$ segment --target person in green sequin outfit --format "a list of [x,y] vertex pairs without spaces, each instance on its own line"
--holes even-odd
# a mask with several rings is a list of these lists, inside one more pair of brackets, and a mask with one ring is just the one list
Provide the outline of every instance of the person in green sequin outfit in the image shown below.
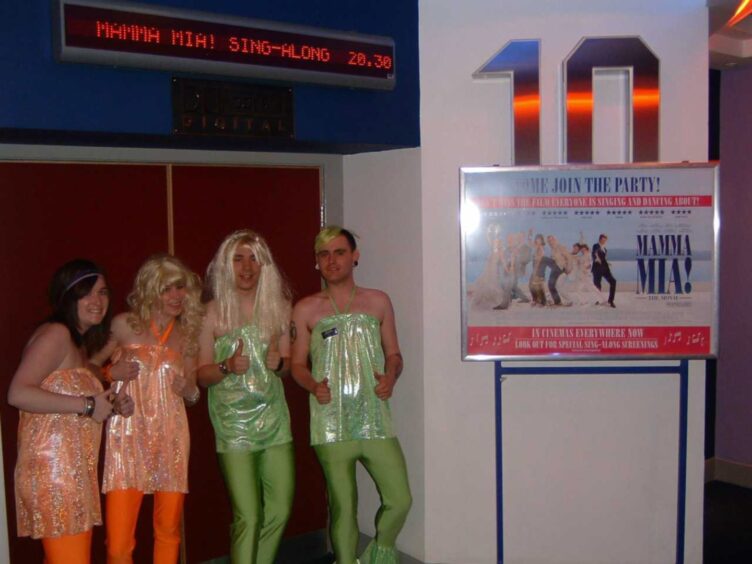
[[[316,267],[326,283],[324,290],[300,300],[293,310],[291,327],[292,373],[295,380],[310,393],[311,440],[325,475],[329,500],[331,537],[337,564],[393,564],[397,563],[396,538],[404,524],[412,502],[404,456],[393,428],[388,401],[403,367],[391,301],[385,292],[356,286],[352,275],[360,255],[352,232],[333,225],[321,231],[315,241]],[[357,519],[357,487],[355,479],[355,464],[362,463],[375,482],[381,498],[381,506],[376,516],[376,535],[358,561],[356,553],[359,533]],[[310,354],[311,368],[307,364]]]
[[231,533],[231,564],[273,564],[290,513],[294,491],[294,459],[289,413],[280,376],[289,371],[290,350],[288,328],[291,305],[290,292],[273,260],[269,247],[261,236],[249,229],[231,233],[220,246],[207,271],[207,284],[212,293],[200,337],[198,382],[208,388],[209,413],[215,433],[219,463],[230,495],[233,514]]

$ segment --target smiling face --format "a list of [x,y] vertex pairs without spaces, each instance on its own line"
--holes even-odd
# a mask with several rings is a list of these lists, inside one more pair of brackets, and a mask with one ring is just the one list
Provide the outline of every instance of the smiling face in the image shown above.
[[236,288],[238,291],[247,292],[255,290],[258,284],[261,272],[262,266],[258,261],[256,256],[251,247],[245,244],[237,245],[232,257],[232,262]]
[[82,334],[92,327],[101,323],[107,312],[109,304],[109,290],[103,277],[100,274],[89,292],[77,301],[77,307],[78,329]]
[[176,318],[182,314],[185,301],[188,292],[184,280],[177,280],[164,287],[158,297],[158,308],[161,313],[169,317]]
[[329,283],[335,283],[344,281],[352,277],[352,271],[355,262],[359,257],[359,250],[353,251],[347,239],[344,235],[339,235],[320,247],[316,254],[316,262],[323,278]]

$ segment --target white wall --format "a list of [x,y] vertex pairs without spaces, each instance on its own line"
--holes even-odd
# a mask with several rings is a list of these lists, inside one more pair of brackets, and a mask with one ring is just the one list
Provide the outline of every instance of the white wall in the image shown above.
[[[414,504],[398,542],[399,549],[422,559],[424,551],[424,424],[423,401],[424,394],[423,363],[421,218],[420,211],[420,149],[408,149],[344,157],[343,169],[345,189],[344,206],[344,224],[360,236],[361,257],[356,272],[356,283],[386,291],[391,297],[396,315],[398,335],[405,365],[404,371],[396,387],[391,406],[400,442],[405,453]],[[373,520],[379,505],[378,494],[366,472],[359,468],[359,520],[361,531],[373,536],[375,532]]]
[[[542,151],[544,165],[560,163],[559,109],[561,62],[583,36],[641,36],[661,60],[661,161],[707,160],[707,16],[703,0],[652,1],[580,0],[566,2],[517,0],[425,0],[420,3],[421,144],[425,449],[425,561],[457,564],[496,562],[494,394],[493,368],[490,363],[463,363],[460,359],[460,297],[458,203],[458,168],[469,165],[509,164],[509,99],[503,84],[474,83],[470,75],[511,39],[541,39]],[[505,562],[673,562],[675,532],[678,405],[678,383],[672,378],[578,377],[557,381],[544,377],[512,378],[503,385],[504,464],[505,512]],[[694,363],[690,383],[690,417],[686,562],[701,562],[703,409],[704,377],[701,363]],[[551,520],[539,523],[538,535],[519,527],[530,502],[542,503]],[[543,483],[546,476],[557,479],[554,498],[526,495],[525,486]],[[567,436],[565,446],[555,441],[545,457],[541,457],[541,439],[551,432]],[[626,520],[657,520],[654,529],[638,523],[628,531],[614,529]],[[617,539],[620,532],[627,540],[610,553],[599,539]],[[620,461],[619,472],[610,475],[609,452]],[[623,517],[608,520],[609,511],[624,511]],[[628,479],[628,487],[619,488],[618,477]]]

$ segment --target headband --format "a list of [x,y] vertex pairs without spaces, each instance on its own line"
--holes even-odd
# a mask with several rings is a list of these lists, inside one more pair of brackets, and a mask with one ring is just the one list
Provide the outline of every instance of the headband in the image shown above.
[[75,279],[66,286],[61,295],[61,299],[69,290],[77,284],[85,279],[96,276],[100,276],[102,273],[95,271],[88,271],[78,275]]

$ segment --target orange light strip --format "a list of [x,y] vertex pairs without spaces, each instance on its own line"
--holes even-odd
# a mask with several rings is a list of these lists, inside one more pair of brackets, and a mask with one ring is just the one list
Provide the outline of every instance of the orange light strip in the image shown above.
[[734,14],[728,22],[727,25],[728,27],[732,27],[743,20],[752,13],[752,0],[742,0],[736,10]]
[[540,97],[537,95],[515,96],[513,103],[514,114],[520,116],[529,114],[538,115],[540,111]]
[[654,107],[659,105],[660,99],[660,93],[659,89],[635,89],[633,93],[633,105],[635,108],[642,107]]
[[[571,93],[567,95],[566,104],[568,112],[592,112],[594,101],[591,93]],[[635,89],[633,93],[633,108],[657,107],[660,102],[660,93],[659,89]]]
[[567,112],[592,112],[594,103],[592,93],[568,93],[566,100]]

